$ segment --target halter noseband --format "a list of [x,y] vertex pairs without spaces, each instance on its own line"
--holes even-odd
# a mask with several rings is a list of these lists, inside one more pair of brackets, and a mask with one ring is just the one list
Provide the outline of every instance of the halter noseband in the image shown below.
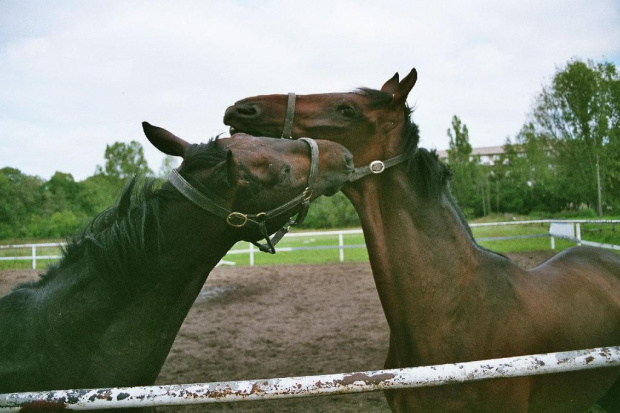
[[[307,185],[303,193],[284,204],[269,211],[256,214],[247,214],[239,212],[234,212],[222,206],[225,202],[222,198],[214,194],[205,194],[194,187],[186,180],[180,174],[176,169],[171,171],[168,178],[169,182],[186,198],[200,208],[225,220],[228,225],[235,228],[242,228],[248,225],[255,226],[267,243],[252,242],[260,251],[275,254],[275,246],[289,230],[291,226],[301,224],[307,215],[311,198],[317,179],[319,156],[318,144],[311,138],[299,138],[310,146],[311,162]],[[290,218],[286,224],[270,238],[266,225],[266,223],[271,219],[298,206],[301,205],[302,209],[295,218]]]
[[[401,154],[384,161],[378,160],[372,161],[369,165],[355,168],[348,179],[349,182],[354,182],[366,176],[374,174],[381,174],[384,170],[401,163],[406,160],[406,154]],[[288,93],[287,106],[283,130],[281,137],[283,138],[292,139],[292,132],[294,116],[295,112],[296,94],[293,92]],[[299,138],[303,140],[308,138]]]

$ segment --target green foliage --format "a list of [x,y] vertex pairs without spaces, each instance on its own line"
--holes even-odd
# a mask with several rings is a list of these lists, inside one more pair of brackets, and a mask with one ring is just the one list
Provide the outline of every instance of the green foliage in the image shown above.
[[30,220],[32,215],[36,215],[43,202],[43,198],[39,189],[43,183],[40,178],[26,175],[14,168],[7,167],[0,170],[0,191],[3,195],[0,200],[0,236],[5,237],[15,236],[12,234],[24,235],[27,231],[27,225]]
[[451,190],[459,205],[463,210],[466,216],[472,217],[485,215],[490,212],[490,181],[488,172],[484,166],[479,164],[479,160],[471,155],[472,149],[469,139],[468,129],[466,125],[455,115],[452,120],[452,128],[446,131],[450,139],[448,154],[448,162],[453,175],[451,183]]
[[111,206],[122,189],[125,183],[125,181],[118,178],[101,174],[96,174],[81,182],[81,194],[79,207],[86,215],[93,216]]
[[129,143],[117,142],[111,145],[107,145],[104,157],[106,160],[104,167],[97,166],[97,174],[103,174],[107,176],[121,180],[126,180],[136,174],[144,175],[152,173],[145,158],[143,148],[139,142],[135,141]]
[[299,228],[327,228],[350,227],[356,227],[360,225],[358,216],[349,200],[340,192],[330,197],[320,197],[311,204],[308,214],[304,222]]
[[166,155],[162,161],[159,171],[158,176],[162,178],[163,178],[167,177],[172,170],[178,167],[180,163],[179,162],[177,157]]
[[551,83],[543,88],[530,115],[533,133],[524,140],[528,143],[537,142],[553,154],[549,164],[554,173],[554,184],[556,192],[564,197],[563,204],[558,208],[577,208],[583,205],[593,208],[598,208],[597,174],[600,175],[603,202],[610,206],[620,203],[619,181],[620,167],[620,94],[620,77],[614,64],[608,62],[600,63],[572,60],[567,63],[565,67],[558,69]]
[[[473,156],[467,127],[457,116],[453,117],[447,133],[450,139],[448,161],[453,174],[451,189],[459,205],[469,218],[504,213],[530,214],[534,212],[546,217],[565,211],[566,216],[592,217],[598,208],[597,173],[600,177],[603,213],[608,214],[620,210],[620,77],[614,63],[575,60],[558,69],[550,83],[542,88],[531,110],[528,121],[516,135],[513,142],[507,138],[502,157],[491,166],[483,165]],[[106,147],[104,166],[98,166],[95,175],[77,183],[69,173],[57,172],[47,181],[35,176],[29,176],[14,168],[6,167],[0,169],[0,239],[35,237],[60,237],[80,229],[95,215],[113,204],[126,181],[134,175],[152,173],[146,161],[143,148],[137,141],[117,142]],[[302,228],[327,228],[359,226],[359,220],[353,207],[341,192],[332,197],[321,197],[313,203]],[[160,176],[166,175],[174,166],[173,158],[166,158],[159,169]]]
[[453,130],[447,131],[450,137],[449,162],[454,174],[452,186],[454,195],[470,217],[485,215],[490,212],[501,213],[508,212],[526,214],[536,211],[550,215],[564,210],[583,211],[594,211],[598,209],[597,173],[600,177],[600,191],[602,195],[602,212],[607,214],[620,208],[620,115],[620,77],[613,63],[572,60],[558,70],[550,83],[542,88],[529,115],[529,120],[516,135],[514,143],[507,139],[502,157],[491,166],[476,165],[470,154],[467,129],[455,115],[452,121]]
[[14,168],[6,167],[0,170],[0,190],[3,195],[0,199],[0,239],[35,237],[40,238],[51,237],[55,238],[64,237],[78,231],[85,226],[92,217],[112,205],[128,179],[136,173],[150,173],[142,148],[138,142],[127,144],[117,143],[107,146],[105,155],[106,161],[105,169],[99,166],[96,174],[81,182],[76,182],[71,174],[56,172],[47,182],[36,176],[26,175]]

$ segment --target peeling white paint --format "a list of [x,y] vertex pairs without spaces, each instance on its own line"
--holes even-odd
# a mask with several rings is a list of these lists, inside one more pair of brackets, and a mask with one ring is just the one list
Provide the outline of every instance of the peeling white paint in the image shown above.
[[0,412],[18,411],[23,407],[49,408],[54,405],[71,410],[87,410],[111,408],[144,407],[211,403],[313,396],[318,395],[366,392],[371,391],[446,385],[469,381],[528,376],[607,367],[620,367],[620,346],[553,353],[460,363],[409,368],[326,375],[184,385],[151,386],[141,387],[0,394]]

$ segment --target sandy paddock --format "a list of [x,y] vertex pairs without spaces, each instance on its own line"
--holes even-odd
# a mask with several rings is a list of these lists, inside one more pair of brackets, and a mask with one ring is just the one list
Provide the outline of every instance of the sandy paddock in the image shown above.
[[[322,374],[381,369],[386,355],[389,332],[378,298],[368,263],[343,263],[345,264],[249,267],[219,267],[212,272],[181,329],[158,379],[157,384],[175,384]],[[331,396],[259,402],[245,402],[159,409],[157,411],[174,411],[189,410],[209,412],[229,411],[240,412],[390,412],[381,391],[354,395]],[[32,270],[0,270],[0,295],[4,295],[18,283],[35,279],[38,275]],[[550,257],[552,252],[510,254],[511,259],[524,268],[530,268]]]

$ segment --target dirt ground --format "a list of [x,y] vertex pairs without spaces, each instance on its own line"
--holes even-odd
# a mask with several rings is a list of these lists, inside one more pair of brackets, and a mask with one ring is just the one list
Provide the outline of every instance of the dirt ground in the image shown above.
[[[322,374],[381,369],[386,355],[389,332],[378,298],[368,263],[347,263],[343,264],[254,267],[219,267],[212,272],[181,329],[158,379],[157,384],[175,384]],[[164,412],[188,410],[207,412],[390,412],[381,391],[361,394],[256,402],[246,402],[157,409]],[[0,296],[4,295],[18,283],[35,279],[37,275],[33,270],[0,270]],[[523,268],[530,268],[550,257],[552,252],[510,254],[510,258]]]

